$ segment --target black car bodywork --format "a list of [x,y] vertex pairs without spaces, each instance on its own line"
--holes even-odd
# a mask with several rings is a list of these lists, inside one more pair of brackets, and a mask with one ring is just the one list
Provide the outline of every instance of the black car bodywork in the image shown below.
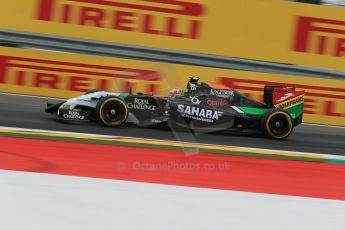
[[174,97],[163,97],[152,95],[125,93],[121,93],[115,94],[102,91],[92,91],[83,96],[76,98],[57,104],[47,106],[46,113],[56,113],[61,119],[70,120],[71,116],[66,116],[63,114],[87,113],[89,116],[84,116],[86,120],[94,120],[99,121],[105,125],[115,127],[126,123],[130,123],[140,126],[149,126],[153,125],[170,126],[178,126],[188,128],[194,130],[203,130],[209,132],[220,130],[255,130],[261,132],[274,139],[283,139],[290,135],[294,127],[302,122],[303,110],[303,92],[298,92],[293,89],[280,86],[265,86],[264,91],[264,95],[265,103],[258,102],[234,90],[225,87],[210,83],[205,83],[197,84],[189,82],[188,87],[188,91],[182,95]]

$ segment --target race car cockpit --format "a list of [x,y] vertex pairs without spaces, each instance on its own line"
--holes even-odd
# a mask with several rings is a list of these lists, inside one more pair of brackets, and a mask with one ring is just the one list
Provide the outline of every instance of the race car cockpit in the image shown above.
[[205,96],[209,97],[222,98],[226,99],[230,105],[239,106],[244,106],[258,108],[262,108],[266,107],[266,105],[251,99],[248,97],[222,84],[210,83],[205,83],[203,82],[199,83],[200,78],[196,76],[191,76],[187,84],[187,92],[183,95],[189,97],[194,97],[196,96],[201,97]]

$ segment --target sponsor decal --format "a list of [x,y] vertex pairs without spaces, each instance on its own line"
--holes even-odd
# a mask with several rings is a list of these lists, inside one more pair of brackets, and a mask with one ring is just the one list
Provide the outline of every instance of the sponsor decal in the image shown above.
[[63,118],[66,119],[84,120],[85,120],[85,114],[84,116],[81,112],[81,110],[67,110],[69,111],[64,111],[63,114]]
[[153,111],[156,110],[156,106],[150,104],[148,99],[134,98],[134,99],[133,103],[127,103],[127,107],[130,109],[145,110],[149,110]]
[[223,112],[211,110],[212,109],[197,108],[199,107],[190,106],[179,104],[177,110],[182,116],[196,120],[208,122],[213,124],[214,120],[218,120],[223,114]]
[[198,105],[202,102],[197,98],[199,97],[191,97],[191,102],[194,104]]
[[[322,55],[328,55],[340,57],[345,57],[345,21],[333,20],[320,18],[299,16],[297,19],[297,23],[295,35],[295,41],[293,49],[295,52],[316,53]],[[314,47],[311,46],[315,43]]]
[[160,74],[154,70],[137,69],[125,67],[107,66],[85,64],[73,62],[54,61],[50,60],[19,57],[7,56],[0,56],[0,84],[10,84],[18,86],[40,88],[84,92],[95,88],[106,91],[114,91],[114,80],[122,81],[120,92],[128,92],[128,88],[133,88],[140,83],[134,83],[129,81],[137,80],[145,87],[147,93],[158,91],[157,83],[161,78]]
[[228,105],[228,104],[227,100],[223,99],[220,100],[210,99],[206,101],[207,105],[212,106],[218,107],[222,107],[226,105]]
[[296,97],[286,101],[276,104],[275,103],[275,107],[284,109],[288,109],[295,106],[303,103],[304,101],[304,95],[303,95]]
[[275,102],[281,102],[293,96],[295,94],[291,93],[287,93],[278,100]]
[[161,123],[161,120],[156,119],[152,119],[152,123]]
[[[190,0],[49,0],[25,0],[20,6],[14,1],[8,1],[4,2],[1,13],[3,21],[8,21],[1,27],[4,29],[42,34],[55,35],[108,42],[116,42],[125,44],[200,53],[276,62],[344,70],[343,58],[325,59],[319,55],[345,56],[344,17],[342,12],[326,7],[319,11],[308,5],[300,6],[298,11],[306,15],[297,15],[293,5],[286,5],[283,0],[276,4],[267,7],[258,1],[247,0],[231,2],[231,10],[238,13],[229,13],[229,8],[210,0],[204,1]],[[287,9],[279,17],[280,24],[269,21],[281,8]],[[259,17],[248,17],[248,13],[255,8],[263,14]],[[242,30],[242,25],[249,25],[246,30]],[[250,3],[251,9],[242,6]],[[229,27],[222,22],[232,22]],[[309,53],[308,58],[304,58],[304,53]],[[266,23],[268,26],[262,27],[258,26]],[[261,44],[271,44],[265,47]],[[225,49],[223,44],[227,44]]]
[[[332,87],[326,84],[325,86],[315,86],[310,84],[298,82],[293,84],[281,81],[276,81],[272,80],[270,81],[247,79],[235,78],[231,77],[231,78],[222,77],[218,79],[220,83],[226,85],[231,88],[233,88],[243,93],[247,96],[256,100],[263,102],[263,89],[264,85],[283,85],[287,87],[296,88],[305,91],[304,106],[304,110],[305,118],[309,120],[311,115],[315,115],[315,121],[314,122],[319,123],[316,120],[325,119],[325,124],[327,124],[331,117],[338,118],[345,117],[345,89],[342,87]],[[318,79],[314,80],[317,81]]]
[[221,97],[230,97],[234,96],[234,92],[232,90],[222,89],[211,89],[210,93],[212,94],[210,95],[215,95]]
[[200,3],[183,0],[131,0],[127,1],[115,0],[37,0],[37,12],[36,19],[45,21],[69,24],[76,24],[82,26],[121,31],[142,33],[180,38],[195,39],[200,39],[202,27],[202,17],[205,11],[205,5]]

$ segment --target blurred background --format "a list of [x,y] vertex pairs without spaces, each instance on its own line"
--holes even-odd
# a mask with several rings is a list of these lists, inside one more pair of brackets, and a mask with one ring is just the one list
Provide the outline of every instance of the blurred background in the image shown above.
[[[117,0],[19,0],[2,2],[0,12],[0,214],[2,229],[140,229],[273,229],[344,229],[345,197],[345,64],[345,1],[336,0]],[[58,121],[44,113],[47,103],[56,103],[94,89],[109,91],[167,95],[170,88],[185,89],[190,75],[201,77],[201,81],[226,85],[256,100],[262,101],[264,85],[282,85],[305,91],[303,123],[294,129],[293,134],[285,141],[276,141],[256,135],[175,132],[165,129],[125,126],[114,128],[103,127],[97,123],[71,123]],[[186,165],[195,166],[191,171]]]

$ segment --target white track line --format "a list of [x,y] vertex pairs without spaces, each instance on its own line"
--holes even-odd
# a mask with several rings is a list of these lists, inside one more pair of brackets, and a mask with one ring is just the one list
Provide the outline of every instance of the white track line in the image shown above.
[[12,127],[0,126],[0,129],[5,129],[15,131],[24,131],[38,133],[48,133],[59,134],[64,135],[62,134],[76,135],[88,137],[110,138],[115,139],[127,139],[151,141],[165,142],[185,144],[202,145],[212,147],[212,146],[217,147],[223,147],[236,148],[242,150],[258,150],[275,153],[281,153],[294,154],[298,155],[319,157],[327,159],[345,160],[345,156],[336,155],[328,154],[324,154],[305,152],[291,151],[283,150],[279,150],[259,148],[246,147],[221,145],[207,144],[196,142],[185,142],[165,140],[155,139],[141,138],[122,136],[101,135],[97,134],[85,133],[72,132],[58,131],[45,130],[39,129],[34,129],[20,128]]
[[301,125],[312,126],[325,127],[330,128],[334,128],[345,129],[345,126],[339,126],[325,125],[320,124],[308,123],[304,123]]
[[14,96],[23,97],[35,98],[44,99],[50,99],[63,100],[67,100],[63,98],[58,98],[50,97],[42,96],[28,95],[20,94],[8,93],[0,92],[0,95],[2,95]]

